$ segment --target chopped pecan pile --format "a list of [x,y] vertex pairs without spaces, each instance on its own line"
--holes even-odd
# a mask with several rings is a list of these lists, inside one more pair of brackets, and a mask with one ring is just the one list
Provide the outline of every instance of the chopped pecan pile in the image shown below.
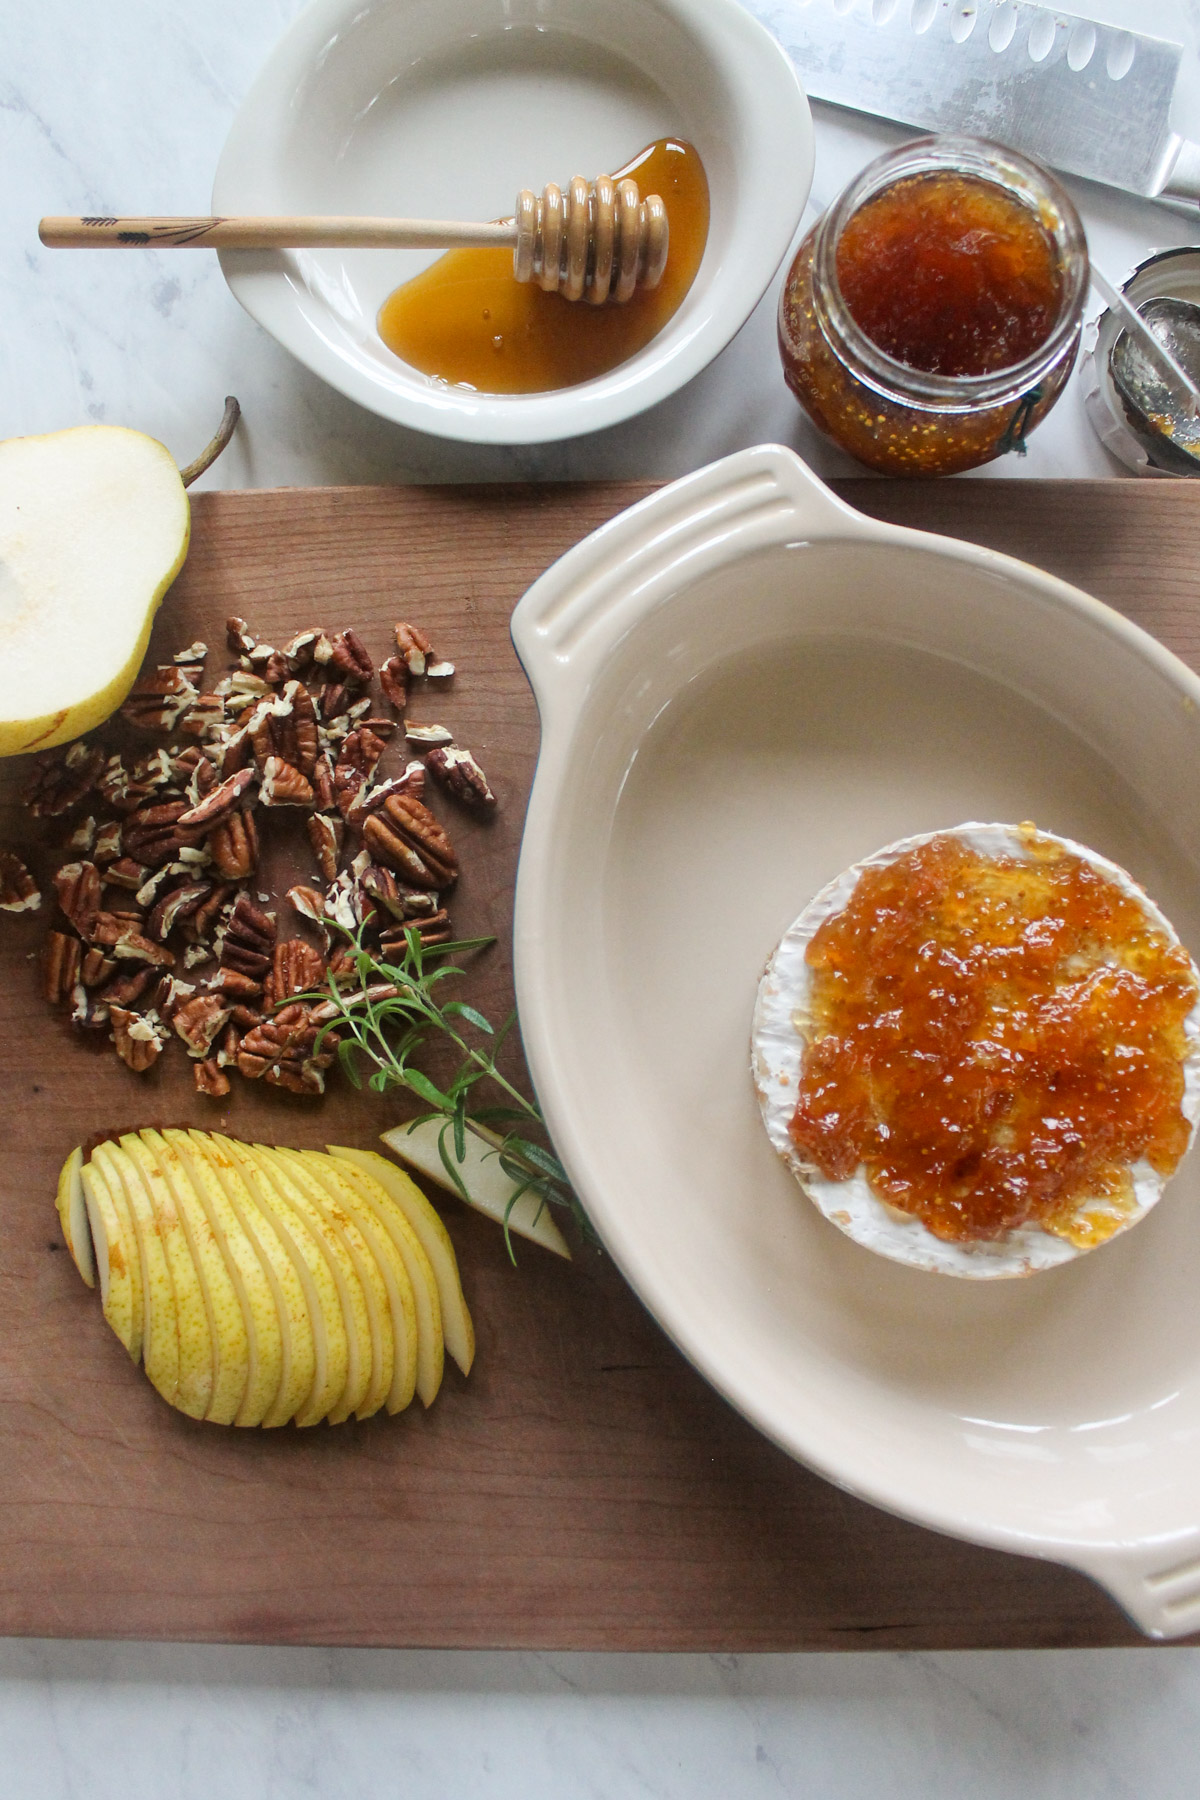
[[[423,631],[406,621],[395,627],[396,652],[378,667],[356,631],[303,630],[280,648],[260,642],[242,618],[229,619],[226,638],[236,663],[225,676],[206,687],[207,646],[196,643],[141,675],[120,712],[128,741],[147,733],[167,740],[142,754],[110,741],[82,740],[36,759],[26,802],[35,819],[64,820],[53,881],[58,907],[44,942],[40,972],[45,997],[81,1030],[104,1031],[129,1069],[144,1074],[176,1037],[193,1060],[197,1091],[221,1099],[234,1073],[303,1095],[320,1093],[337,1045],[331,1034],[315,1042],[331,1008],[298,998],[333,977],[341,986],[356,984],[354,956],[331,948],[331,925],[369,932],[383,955],[403,956],[407,929],[429,945],[450,941],[453,927],[443,899],[458,878],[458,861],[446,830],[426,804],[426,770],[446,793],[480,815],[497,805],[483,770],[445,726],[406,724],[403,717],[413,686],[454,677]],[[269,820],[303,817],[316,873],[275,904],[260,891],[261,832]],[[0,849],[0,911],[31,911],[40,905],[39,887],[20,856]],[[397,773],[380,773],[388,743],[426,749]],[[385,697],[377,709],[370,690],[377,679]]]

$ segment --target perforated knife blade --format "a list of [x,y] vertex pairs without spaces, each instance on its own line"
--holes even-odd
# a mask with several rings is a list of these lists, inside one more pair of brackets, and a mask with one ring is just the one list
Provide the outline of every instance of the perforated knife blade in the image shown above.
[[1112,27],[1027,0],[782,0],[759,11],[791,55],[809,96],[926,130],[965,133],[998,140],[1051,166],[1144,196],[1179,202],[1200,199],[1200,147],[1174,131],[1169,117],[1183,48],[1166,40]]

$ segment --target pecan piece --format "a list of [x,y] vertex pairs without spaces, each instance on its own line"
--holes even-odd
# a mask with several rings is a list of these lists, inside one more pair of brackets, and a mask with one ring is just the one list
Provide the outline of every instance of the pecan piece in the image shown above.
[[254,979],[235,968],[227,966],[220,968],[211,985],[211,991],[219,993],[240,1002],[262,999],[264,991],[262,982]]
[[147,866],[132,859],[122,857],[109,864],[104,871],[104,880],[106,884],[137,894],[141,891],[151,873]]
[[242,893],[237,900],[221,945],[219,959],[221,966],[237,970],[255,980],[261,980],[269,972],[276,935],[275,918],[257,907],[247,894]]
[[220,916],[225,907],[230,904],[235,890],[230,882],[217,886],[205,901],[184,921],[183,934],[192,944],[204,944],[216,927]]
[[223,780],[194,805],[179,814],[175,822],[179,828],[203,827],[206,831],[221,823],[238,809],[243,795],[255,778],[253,769],[242,769]]
[[72,1002],[70,1016],[71,1023],[76,1029],[91,1030],[103,1028],[109,1024],[110,1009],[81,982],[72,989]]
[[374,664],[361,639],[353,629],[348,628],[333,639],[329,665],[344,682],[359,686],[368,686],[375,674]]
[[89,814],[77,824],[64,846],[67,852],[79,857],[89,856],[96,842],[96,818]]
[[371,814],[364,823],[364,837],[367,847],[375,861],[395,870],[412,886],[439,890],[451,885],[457,878],[458,864],[447,834],[434,816],[421,802],[406,794],[389,795],[380,812]]
[[38,910],[41,903],[41,893],[33,876],[21,858],[11,851],[0,850],[0,910],[13,913]]
[[44,953],[44,992],[49,1004],[56,1006],[62,1004],[70,997],[78,979],[81,960],[81,944],[77,938],[53,930],[47,936]]
[[207,1057],[212,1044],[229,1019],[231,1009],[214,994],[197,994],[175,1010],[172,1022],[177,1035],[182,1039],[190,1054],[202,1059]]
[[321,718],[327,721],[331,721],[344,712],[349,700],[351,690],[347,683],[341,680],[328,682],[321,690],[318,703]]
[[210,1057],[194,1062],[194,1079],[197,1092],[212,1098],[223,1098],[229,1094],[231,1085],[228,1076],[216,1057]]
[[403,923],[391,926],[381,935],[380,944],[381,954],[392,954],[402,959],[408,947],[407,933],[415,933],[422,947],[448,942],[452,939],[450,914],[444,909],[439,909],[426,917],[409,919]]
[[101,826],[97,832],[91,858],[101,867],[113,863],[120,858],[123,827],[119,821],[110,821]]
[[256,647],[257,640],[249,631],[246,619],[231,615],[226,622],[226,637],[229,648],[235,655],[248,655],[250,651]]
[[92,946],[84,953],[80,974],[80,981],[86,987],[97,987],[108,981],[114,974],[117,966],[114,959],[106,955],[102,948]]
[[425,675],[428,661],[433,657],[431,641],[420,629],[406,622],[400,622],[395,625],[395,638],[399,653],[412,677],[421,677]]
[[146,964],[154,968],[168,968],[174,966],[176,956],[161,944],[156,943],[133,928],[126,928],[109,947],[116,959]]
[[280,695],[273,694],[258,703],[248,721],[247,730],[255,762],[260,770],[264,770],[271,757],[282,757],[286,760],[295,760],[295,736],[292,717],[292,704]]
[[314,792],[314,804],[320,810],[326,812],[331,811],[336,805],[334,783],[333,764],[328,753],[323,753],[318,757],[312,777]]
[[326,964],[325,956],[299,937],[276,945],[274,955],[272,977],[272,995],[276,1003],[313,988],[324,980]]
[[313,777],[319,749],[319,735],[316,712],[312,698],[304,684],[297,680],[290,680],[283,690],[283,698],[291,707],[290,759],[304,776]]
[[312,804],[314,796],[312,785],[297,767],[278,756],[269,756],[263,769],[260,791],[260,798],[264,806],[307,806]]
[[379,678],[381,687],[386,698],[399,713],[403,714],[407,703],[409,674],[407,664],[401,656],[394,656],[387,659],[379,668]]
[[112,1038],[118,1054],[130,1069],[137,1073],[143,1073],[156,1061],[161,1053],[165,1039],[152,1021],[148,1018],[119,1006],[110,1006],[109,1015],[113,1027]]
[[67,863],[53,876],[60,909],[78,933],[86,939],[91,935],[90,927],[101,906],[102,884],[99,872],[92,861]]
[[312,814],[306,821],[308,836],[322,876],[328,881],[334,880],[337,874],[345,828],[341,818],[334,819],[325,813]]
[[152,674],[141,677],[120,708],[120,716],[136,728],[152,731],[171,731],[199,696],[198,684],[203,672],[199,664],[171,664],[157,666]]
[[297,884],[288,890],[287,898],[298,913],[310,921],[320,926],[324,924],[324,906],[323,897],[317,889],[301,884]]
[[316,645],[325,635],[319,628],[310,628],[296,634],[282,648],[280,653],[286,659],[291,673],[295,674],[311,665],[314,661]]
[[410,887],[400,882],[392,870],[371,863],[359,876],[359,883],[364,892],[375,902],[377,918],[389,917],[399,920],[427,918],[437,910],[438,905],[436,892]]
[[224,696],[213,693],[200,693],[181,720],[179,728],[183,735],[200,740],[213,737],[225,720],[226,705]]
[[252,811],[244,807],[219,823],[209,836],[208,846],[216,871],[227,880],[242,880],[252,874],[257,866],[259,850],[258,834]]
[[159,977],[154,967],[142,966],[118,975],[97,992],[96,999],[98,1004],[131,1007]]
[[447,727],[439,723],[406,723],[405,736],[408,742],[422,745],[439,746],[450,745],[453,741],[453,732]]
[[174,859],[181,847],[198,845],[204,834],[203,827],[181,826],[181,817],[190,810],[186,801],[173,801],[140,808],[125,821],[122,832],[123,853],[154,868]]
[[39,757],[36,762],[34,774],[25,797],[29,810],[34,817],[58,817],[70,810],[93,788],[106,760],[104,751],[79,741],[70,746],[64,755]]
[[149,916],[146,927],[147,937],[161,942],[166,941],[177,922],[194,912],[213,890],[210,882],[184,883],[159,899]]
[[464,805],[477,812],[492,812],[496,806],[496,798],[481,767],[469,751],[463,749],[434,747],[426,756],[426,766],[431,774]]

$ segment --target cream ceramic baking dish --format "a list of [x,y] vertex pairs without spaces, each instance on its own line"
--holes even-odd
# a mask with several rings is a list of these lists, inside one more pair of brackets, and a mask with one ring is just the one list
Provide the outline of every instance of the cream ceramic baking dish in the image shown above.
[[740,453],[660,491],[582,542],[535,583],[514,614],[513,637],[538,699],[544,735],[520,864],[515,933],[517,989],[526,1054],[557,1147],[606,1244],[649,1309],[715,1386],[778,1444],[856,1494],[939,1530],[1084,1569],[1107,1587],[1148,1634],[1174,1637],[1200,1628],[1200,1154],[1191,1153],[1144,1224],[1091,1256],[1024,1281],[968,1284],[888,1263],[848,1241],[806,1202],[764,1135],[747,1064],[757,978],[777,939],[808,898],[841,869],[893,839],[974,819],[1028,819],[1110,856],[1145,884],[1194,954],[1200,947],[1200,681],[1154,640],[1090,597],[1030,567],[981,549],[868,521],[832,496],[788,450],[767,446]]

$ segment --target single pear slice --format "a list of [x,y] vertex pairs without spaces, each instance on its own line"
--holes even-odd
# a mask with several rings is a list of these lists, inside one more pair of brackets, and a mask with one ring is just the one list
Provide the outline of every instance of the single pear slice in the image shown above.
[[217,1173],[245,1231],[251,1234],[262,1252],[277,1311],[280,1337],[279,1383],[259,1423],[268,1428],[281,1426],[302,1411],[312,1392],[317,1365],[317,1349],[305,1287],[305,1266],[287,1224],[260,1206],[256,1190],[245,1179],[237,1154],[242,1147],[218,1135],[192,1132],[191,1136]]
[[436,1281],[442,1330],[446,1348],[464,1375],[469,1373],[474,1357],[475,1338],[472,1320],[465,1300],[453,1245],[446,1227],[429,1200],[406,1173],[375,1152],[330,1146],[331,1156],[352,1166],[358,1174],[367,1178],[368,1191],[378,1187],[399,1207],[424,1251]]
[[440,1150],[444,1131],[447,1154],[457,1167],[470,1205],[503,1225],[507,1217],[508,1229],[569,1260],[571,1252],[548,1207],[536,1194],[527,1191],[514,1201],[521,1185],[503,1171],[497,1151],[504,1140],[479,1125],[466,1132],[463,1159],[458,1163],[448,1123],[439,1116],[396,1127],[382,1134],[382,1140],[403,1160],[443,1188],[463,1198],[446,1169]]
[[[391,1415],[405,1409],[411,1402],[418,1385],[422,1359],[419,1351],[421,1314],[429,1311],[416,1293],[406,1259],[381,1218],[363,1198],[332,1158],[315,1151],[279,1150],[291,1162],[299,1162],[321,1186],[328,1197],[355,1221],[383,1276],[391,1322],[394,1348],[392,1379],[385,1403]],[[439,1348],[441,1343],[440,1326],[436,1334]]]
[[163,1133],[164,1140],[179,1154],[222,1251],[227,1269],[240,1303],[247,1336],[248,1362],[243,1396],[233,1422],[240,1427],[258,1426],[278,1396],[282,1363],[282,1329],[270,1272],[270,1262],[256,1235],[245,1227],[221,1180],[216,1165],[206,1156],[204,1135],[170,1128]]
[[82,1147],[77,1147],[64,1164],[59,1178],[56,1203],[65,1242],[76,1266],[88,1287],[95,1286],[95,1262],[82,1181],[83,1156]]
[[306,1427],[319,1423],[338,1402],[346,1386],[351,1354],[336,1274],[323,1231],[313,1229],[309,1210],[302,1201],[294,1206],[285,1184],[275,1180],[244,1142],[216,1137],[215,1141],[235,1165],[240,1178],[260,1213],[272,1224],[279,1237],[288,1243],[304,1299],[313,1348],[313,1379],[309,1390],[293,1413],[296,1426]]
[[139,1359],[142,1336],[140,1278],[135,1288],[134,1276],[138,1268],[138,1252],[125,1209],[117,1207],[106,1176],[93,1161],[82,1168],[81,1177],[91,1236],[95,1251],[104,1318],[136,1363]]
[[362,1419],[382,1405],[390,1388],[394,1353],[389,1316],[387,1320],[388,1353],[385,1377],[383,1347],[383,1316],[387,1311],[387,1298],[380,1273],[351,1218],[328,1202],[320,1189],[270,1147],[256,1144],[250,1150],[266,1175],[295,1208],[303,1211],[315,1233],[320,1235],[331,1254],[331,1265],[339,1275],[338,1286],[351,1354],[345,1390],[328,1414],[329,1423],[341,1423],[352,1414]]
[[92,1156],[112,1188],[119,1185],[126,1199],[139,1252],[143,1316],[142,1359],[146,1374],[160,1395],[174,1406],[179,1385],[179,1338],[172,1281],[155,1211],[136,1164],[119,1144],[108,1142],[98,1145]]
[[175,1208],[183,1224],[200,1285],[212,1349],[211,1397],[204,1417],[211,1422],[225,1424],[234,1423],[246,1392],[250,1358],[247,1326],[242,1307],[217,1236],[180,1152],[157,1132],[144,1128],[139,1136],[171,1190]]
[[212,1401],[215,1360],[210,1326],[204,1294],[184,1219],[174,1194],[149,1146],[138,1135],[130,1133],[120,1138],[120,1145],[138,1169],[153,1207],[173,1289],[179,1350],[177,1388],[174,1404],[189,1417],[205,1419]]
[[[441,1385],[444,1367],[445,1342],[439,1286],[432,1264],[406,1214],[383,1186],[351,1161],[333,1155],[316,1158],[314,1165],[321,1163],[327,1180],[335,1178],[350,1186],[360,1205],[366,1205],[382,1225],[404,1262],[416,1303],[417,1345],[416,1390],[425,1406],[431,1405]],[[311,1159],[317,1155],[309,1151],[306,1155]]]
[[49,747],[77,738],[109,716],[123,701],[142,661],[156,608],[184,562],[189,542],[190,509],[178,468],[163,445],[136,431],[107,426],[90,426],[0,442],[0,662],[5,678],[0,704],[0,756]]

